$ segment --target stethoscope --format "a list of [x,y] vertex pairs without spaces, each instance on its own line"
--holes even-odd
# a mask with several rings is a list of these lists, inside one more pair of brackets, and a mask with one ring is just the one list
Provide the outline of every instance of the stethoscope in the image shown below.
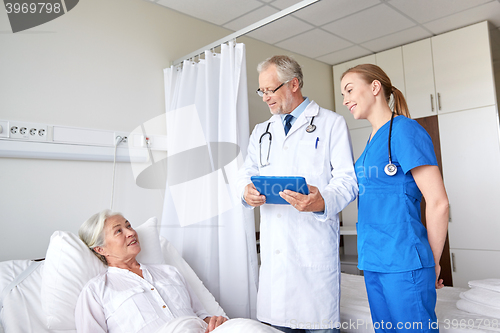
[[394,116],[394,112],[392,112],[392,114],[390,124],[388,142],[388,155],[389,163],[385,166],[384,171],[388,176],[394,176],[397,172],[397,166],[392,163],[391,150],[391,140],[392,128]]
[[[264,167],[270,165],[269,160],[272,137],[271,132],[270,134],[269,129],[271,122],[269,122],[267,126],[266,131],[260,136],[259,141],[259,153],[260,163],[261,167]],[[262,161],[262,139],[267,135],[269,135],[269,139],[268,150],[265,165]],[[313,116],[309,124],[306,128],[306,133],[311,133],[315,131],[316,129],[316,125],[314,124],[313,123],[315,116]]]

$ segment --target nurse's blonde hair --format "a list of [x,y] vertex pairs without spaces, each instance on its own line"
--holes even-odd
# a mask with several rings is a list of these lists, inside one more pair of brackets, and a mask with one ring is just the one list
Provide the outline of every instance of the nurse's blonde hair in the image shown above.
[[93,249],[96,247],[101,247],[105,246],[105,240],[104,229],[106,220],[111,217],[116,216],[123,216],[121,213],[113,212],[107,209],[93,215],[80,226],[78,233],[80,238],[105,265],[108,265],[106,258],[102,255],[98,253]]
[[[389,106],[394,112],[397,115],[402,115],[408,118],[411,118],[407,104],[403,94],[400,90],[393,86],[389,77],[379,66],[371,64],[361,64],[354,67],[350,68],[341,75],[341,81],[345,75],[349,73],[355,73],[360,75],[363,80],[369,84],[376,80],[381,83],[385,99]],[[391,95],[393,95],[393,106],[389,105]]]

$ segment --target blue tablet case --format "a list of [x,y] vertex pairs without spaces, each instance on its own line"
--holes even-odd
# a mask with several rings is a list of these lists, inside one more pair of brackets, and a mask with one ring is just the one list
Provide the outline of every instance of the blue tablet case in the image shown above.
[[266,204],[290,204],[281,197],[278,193],[286,189],[294,191],[303,194],[307,195],[309,193],[306,181],[304,177],[292,177],[270,176],[254,176],[250,178],[257,190],[262,194],[266,196]]

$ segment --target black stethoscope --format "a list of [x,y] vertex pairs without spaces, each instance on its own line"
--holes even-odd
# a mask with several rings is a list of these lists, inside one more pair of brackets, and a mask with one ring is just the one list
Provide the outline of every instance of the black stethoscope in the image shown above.
[[391,150],[391,140],[392,128],[394,116],[394,112],[392,112],[392,114],[390,124],[388,142],[388,155],[389,163],[385,166],[384,171],[388,176],[394,176],[397,172],[397,166],[392,163]]
[[[260,136],[259,141],[259,153],[260,163],[261,167],[264,167],[270,165],[269,160],[270,151],[272,139],[272,135],[269,131],[269,129],[271,122],[269,122],[267,126],[266,131]],[[269,135],[269,139],[268,150],[266,160],[266,164],[262,163],[262,139],[267,135]],[[315,131],[317,126],[313,124],[313,123],[315,116],[313,116],[311,120],[309,125],[305,128],[307,133],[311,133]]]

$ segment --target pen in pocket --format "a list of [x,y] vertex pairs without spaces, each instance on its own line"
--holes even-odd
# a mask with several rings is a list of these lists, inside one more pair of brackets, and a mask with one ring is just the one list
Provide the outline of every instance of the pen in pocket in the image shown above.
[[315,149],[317,149],[318,144],[319,140],[319,137],[317,137],[315,145]]

